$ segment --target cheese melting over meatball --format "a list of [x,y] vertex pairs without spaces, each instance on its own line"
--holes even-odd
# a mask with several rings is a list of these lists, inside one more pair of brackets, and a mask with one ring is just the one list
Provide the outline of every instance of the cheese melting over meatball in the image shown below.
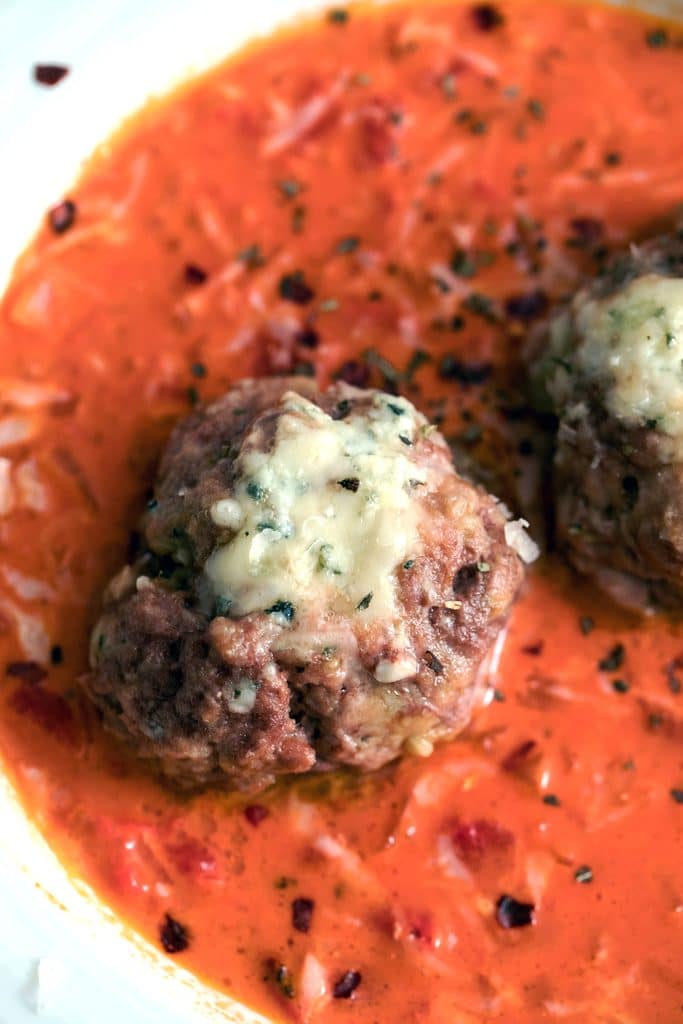
[[224,539],[209,558],[205,570],[214,593],[233,617],[275,608],[274,614],[286,617],[291,609],[329,609],[342,614],[362,613],[365,619],[398,617],[395,569],[421,550],[414,494],[427,483],[428,470],[407,456],[418,434],[431,428],[407,400],[377,394],[369,407],[351,411],[344,419],[334,419],[313,403],[290,391],[283,396],[273,445],[267,451],[251,446],[247,437],[238,461],[238,480],[232,498],[215,502],[211,510],[212,520],[226,530]]
[[[556,359],[555,370],[548,382],[548,390],[556,403],[563,402],[571,389],[570,374],[576,371],[605,384],[605,403],[610,414],[629,426],[656,429],[673,438],[679,457],[683,454],[683,279],[647,274],[636,278],[608,298],[588,298],[584,291],[577,295],[570,310],[556,320],[551,329],[551,353]],[[572,367],[562,358],[569,345],[573,348]]]

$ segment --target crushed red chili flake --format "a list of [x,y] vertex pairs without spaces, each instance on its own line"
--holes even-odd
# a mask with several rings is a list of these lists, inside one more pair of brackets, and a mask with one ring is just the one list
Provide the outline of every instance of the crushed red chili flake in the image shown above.
[[282,298],[297,304],[304,305],[310,302],[315,296],[315,292],[306,281],[302,271],[296,271],[291,274],[287,274],[282,277],[279,284],[279,293]]
[[311,328],[305,328],[296,334],[296,342],[302,346],[310,349],[314,349],[318,347],[320,343],[320,337],[317,331]]
[[357,387],[366,387],[370,379],[370,370],[367,365],[353,360],[344,363],[337,372],[336,377],[348,384]]
[[8,704],[16,712],[29,718],[60,742],[73,744],[77,737],[77,726],[72,710],[65,698],[38,685],[24,682],[9,698]]
[[58,64],[35,64],[33,68],[33,78],[39,84],[51,87],[59,83],[69,72],[69,66]]
[[36,685],[45,679],[47,675],[45,668],[35,661],[15,661],[7,664],[5,674],[9,677],[21,679],[26,683]]
[[263,820],[269,816],[269,811],[267,807],[259,804],[252,804],[246,806],[244,809],[244,815],[248,823],[253,827],[258,827]]
[[501,762],[501,768],[505,771],[514,773],[526,767],[530,760],[540,754],[536,740],[530,739],[524,741],[514,748],[505,756]]
[[494,822],[484,819],[478,819],[470,822],[457,822],[451,832],[451,840],[458,855],[466,862],[471,865],[477,865],[489,852],[509,849],[514,844],[514,835],[508,830]]
[[184,269],[184,276],[186,283],[197,286],[202,284],[208,279],[208,274],[203,268],[196,264],[192,263],[187,263]]
[[482,31],[488,32],[500,27],[504,24],[505,19],[499,10],[492,4],[477,4],[471,8],[471,16],[476,28]]
[[585,247],[593,245],[600,241],[603,235],[603,225],[599,220],[589,217],[575,217],[570,222],[570,228],[572,232],[572,237],[568,240],[568,244],[578,247]]
[[522,902],[507,894],[503,894],[496,903],[496,920],[503,929],[511,929],[533,925],[535,907],[533,903]]
[[362,977],[360,971],[349,970],[338,979],[334,985],[333,990],[333,995],[335,999],[347,999],[351,998],[353,994],[361,983]]
[[522,652],[527,655],[532,656],[540,656],[543,651],[544,647],[543,641],[539,641],[539,642],[522,647]]
[[48,220],[50,228],[57,234],[61,234],[67,231],[75,222],[77,210],[76,205],[73,200],[67,198],[52,207],[48,212]]
[[300,897],[293,900],[291,905],[292,913],[292,925],[294,929],[304,934],[308,932],[310,928],[312,920],[315,904],[313,900],[308,898]]
[[187,928],[169,914],[166,914],[164,920],[160,926],[159,935],[162,947],[167,953],[172,955],[182,952],[187,949],[190,943],[190,936]]

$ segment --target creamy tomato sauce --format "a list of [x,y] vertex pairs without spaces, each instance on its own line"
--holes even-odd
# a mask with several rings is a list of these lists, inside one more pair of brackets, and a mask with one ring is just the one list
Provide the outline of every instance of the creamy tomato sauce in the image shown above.
[[57,207],[18,264],[0,311],[0,649],[4,678],[0,700],[0,750],[26,806],[73,873],[88,880],[125,920],[196,973],[278,1020],[382,1022],[585,1021],[671,1024],[683,1016],[683,636],[668,620],[620,614],[549,555],[535,568],[512,620],[490,697],[462,740],[368,778],[332,773],[280,785],[255,801],[212,792],[182,798],[149,777],[107,736],[77,688],[102,587],[124,558],[164,440],[176,418],[241,377],[286,371],[384,386],[406,394],[453,439],[460,461],[483,464],[486,484],[517,507],[537,486],[538,431],[509,379],[529,324],[613,248],[668,222],[683,196],[682,38],[678,28],[603,6],[520,2],[495,7],[421,4],[335,10],[250,49],[137,116],[93,158],[65,205]]

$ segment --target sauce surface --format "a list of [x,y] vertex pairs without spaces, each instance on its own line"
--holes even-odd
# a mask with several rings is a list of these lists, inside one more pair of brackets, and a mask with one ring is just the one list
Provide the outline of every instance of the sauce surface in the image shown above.
[[4,677],[0,699],[0,751],[27,807],[62,858],[131,924],[207,980],[278,1020],[381,1022],[579,1021],[670,1024],[683,1018],[683,639],[676,624],[618,613],[549,555],[535,568],[511,622],[489,701],[462,740],[369,777],[324,775],[277,786],[255,802],[217,793],[182,798],[142,773],[105,734],[77,688],[102,587],[124,558],[164,440],[176,418],[246,375],[292,372],[387,387],[405,394],[454,441],[460,459],[482,461],[487,485],[514,503],[534,481],[535,429],[508,380],[529,324],[613,248],[668,222],[683,196],[683,124],[679,111],[683,37],[677,28],[614,9],[520,1],[496,7],[418,4],[334,11],[247,51],[138,115],[93,158],[70,198],[76,207],[58,207],[19,262],[0,309],[0,653]]

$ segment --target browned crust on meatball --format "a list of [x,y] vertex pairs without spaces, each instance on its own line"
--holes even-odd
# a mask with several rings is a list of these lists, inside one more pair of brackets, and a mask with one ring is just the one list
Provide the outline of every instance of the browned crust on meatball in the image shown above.
[[[412,736],[434,741],[456,735],[467,723],[480,690],[480,666],[507,617],[524,575],[521,561],[504,540],[504,519],[494,500],[455,473],[446,444],[437,433],[420,439],[409,451],[416,464],[431,466],[437,484],[419,495],[422,553],[397,571],[397,592],[402,624],[420,664],[414,675],[395,683],[379,683],[372,673],[379,659],[397,658],[384,622],[343,619],[325,609],[302,619],[296,633],[271,615],[254,612],[236,619],[208,613],[201,597],[201,568],[221,535],[207,512],[213,502],[231,492],[235,481],[235,458],[246,438],[266,451],[276,433],[279,399],[293,389],[337,418],[373,402],[373,394],[339,384],[319,394],[311,382],[296,378],[242,382],[221,399],[178,425],[161,462],[153,507],[145,515],[141,530],[146,548],[134,566],[126,568],[110,586],[92,644],[92,672],[85,685],[102,711],[106,724],[169,777],[186,786],[213,783],[254,791],[280,776],[338,764],[373,770],[399,756]],[[246,680],[257,687],[255,700],[248,712],[236,712],[233,699]],[[301,635],[312,637],[302,655]]]

